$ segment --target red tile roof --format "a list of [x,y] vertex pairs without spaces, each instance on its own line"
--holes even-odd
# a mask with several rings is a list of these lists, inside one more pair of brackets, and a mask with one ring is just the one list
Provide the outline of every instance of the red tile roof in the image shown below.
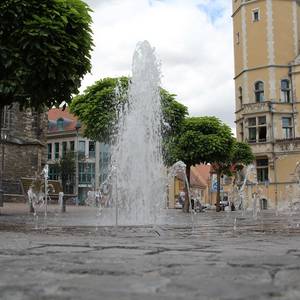
[[63,124],[63,131],[72,131],[76,129],[76,126],[78,119],[75,115],[71,114],[67,107],[64,111],[60,108],[53,108],[48,111],[48,132],[57,132],[61,131],[57,126],[57,120],[59,119],[63,119],[64,123]]
[[[202,164],[200,165],[192,166],[191,168],[190,179],[190,183],[191,187],[196,187],[205,188],[208,186],[210,177],[211,165],[206,165]],[[181,180],[183,181],[184,180],[183,175],[184,174],[177,174],[176,177]]]
[[64,118],[71,119],[76,121],[79,119],[76,116],[69,112],[68,107],[66,107],[64,111],[60,108],[53,108],[48,111],[48,119],[51,120],[56,120],[60,118]]
[[202,165],[198,165],[191,167],[191,186],[199,186],[204,188],[207,187],[209,181],[210,175],[211,165],[207,165],[201,164]]

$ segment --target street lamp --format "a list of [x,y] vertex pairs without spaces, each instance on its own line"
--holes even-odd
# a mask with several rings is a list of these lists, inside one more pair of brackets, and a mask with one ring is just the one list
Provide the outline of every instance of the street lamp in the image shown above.
[[4,175],[4,171],[5,153],[5,143],[7,139],[8,135],[7,129],[4,128],[0,128],[1,134],[0,140],[2,145],[2,150],[1,167],[0,185],[0,207],[4,206],[3,205],[4,199],[4,187],[3,183]]
[[75,170],[76,173],[75,178],[75,183],[76,201],[76,205],[80,204],[79,203],[79,197],[78,199],[79,193],[79,161],[78,157],[79,145],[79,131],[81,127],[81,123],[78,121],[77,121],[75,129],[76,129],[76,144],[75,161],[75,165],[76,163]]

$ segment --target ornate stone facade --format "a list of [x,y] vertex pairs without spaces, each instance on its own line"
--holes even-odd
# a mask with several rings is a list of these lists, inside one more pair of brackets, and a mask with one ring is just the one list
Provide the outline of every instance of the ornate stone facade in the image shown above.
[[235,72],[235,87],[236,95],[235,99],[236,115],[237,140],[249,142],[256,157],[255,161],[257,172],[258,185],[264,200],[267,201],[269,207],[278,208],[285,207],[291,184],[297,190],[300,183],[295,178],[295,169],[300,161],[300,56],[299,48],[300,42],[300,0],[233,0],[233,28],[235,37],[234,46]]
[[46,147],[47,115],[46,113],[40,113],[32,112],[31,110],[21,111],[20,110],[18,105],[13,105],[11,108],[5,107],[3,113],[2,139],[4,137],[0,146],[0,158],[1,162],[0,166],[1,170],[0,176],[3,176],[3,184],[6,202],[12,198],[18,198],[23,199],[23,197],[19,196],[22,192],[20,182],[20,177],[33,177],[37,172],[41,172],[43,166],[46,162]]

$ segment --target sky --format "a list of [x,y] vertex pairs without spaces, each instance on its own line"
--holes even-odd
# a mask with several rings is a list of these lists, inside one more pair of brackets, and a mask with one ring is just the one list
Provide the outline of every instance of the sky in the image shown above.
[[148,40],[155,49],[157,57],[161,63],[162,79],[162,87],[172,93],[177,95],[177,100],[187,106],[191,116],[215,115],[234,129],[234,111],[233,50],[231,12],[231,0],[84,0],[92,8],[94,48],[92,55],[92,72],[83,79],[81,91],[101,78],[108,77],[130,76],[132,59],[136,45],[139,41]]

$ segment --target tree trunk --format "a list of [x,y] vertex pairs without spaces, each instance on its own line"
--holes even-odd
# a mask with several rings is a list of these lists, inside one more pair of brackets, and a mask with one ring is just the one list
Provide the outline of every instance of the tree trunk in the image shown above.
[[221,184],[220,186],[221,182],[221,172],[217,171],[217,188],[216,203],[216,210],[218,213],[221,209],[220,202],[221,199],[220,196]]
[[189,194],[188,190],[189,192],[190,182],[190,173],[191,165],[187,165],[186,168],[186,172],[187,182],[185,182],[185,200],[183,208],[183,212],[187,213],[189,212],[190,204]]
[[[4,206],[3,205],[4,199],[3,182],[3,163],[1,163],[0,183],[0,207]],[[2,115],[3,109],[4,108],[0,107],[0,138],[1,156],[3,160],[4,158],[4,156],[2,152],[3,151],[2,142]]]

